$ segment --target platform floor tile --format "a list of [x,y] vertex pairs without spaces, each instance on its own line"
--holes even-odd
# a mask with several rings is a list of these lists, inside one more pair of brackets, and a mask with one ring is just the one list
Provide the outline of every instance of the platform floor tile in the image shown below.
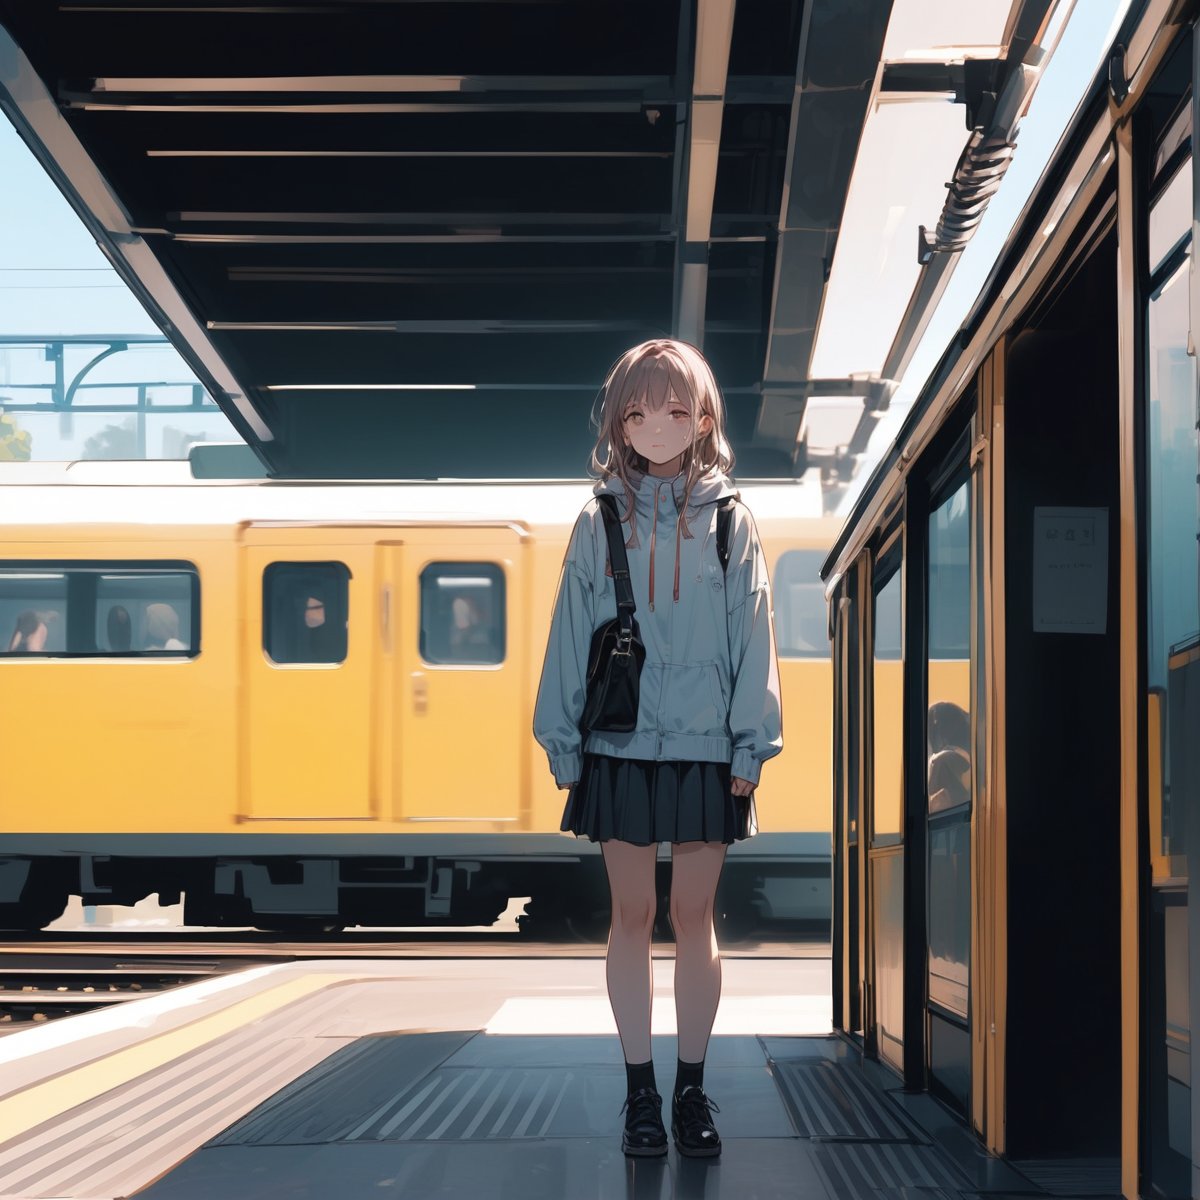
[[[916,1127],[881,1094],[872,1091],[839,1039],[730,1037],[710,1040],[704,1086],[717,1105],[724,1151],[718,1160],[684,1159],[673,1148],[660,1159],[626,1159],[620,1147],[625,1079],[616,1038],[504,1037],[466,1030],[365,1037],[338,1050],[221,1133],[138,1196],[138,1200],[181,1200],[225,1194],[251,1200],[408,1196],[498,1200],[608,1200],[615,1197],[744,1198],[806,1197],[812,1200],[961,1200],[967,1180],[937,1145],[920,1143]],[[675,1064],[675,1040],[655,1038],[653,1051],[667,1121]]]
[[201,1151],[159,1182],[139,1194],[136,1200],[211,1200],[215,1196],[270,1200],[384,1200],[390,1197],[460,1200],[709,1200],[732,1196],[742,1200],[829,1200],[803,1142],[793,1139],[736,1139],[727,1144],[718,1160],[681,1159],[675,1153],[656,1159],[628,1159],[621,1153],[619,1131],[603,1138],[464,1143],[448,1154],[445,1146],[434,1143],[328,1145],[320,1147],[211,1147]]
[[1085,1197],[1118,1196],[1121,1190],[1121,1164],[1119,1158],[1081,1158],[1075,1159],[1014,1161],[1012,1165],[1053,1197]]

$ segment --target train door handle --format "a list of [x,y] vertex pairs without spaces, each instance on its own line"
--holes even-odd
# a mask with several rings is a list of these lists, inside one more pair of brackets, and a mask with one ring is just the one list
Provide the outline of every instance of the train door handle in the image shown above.
[[426,713],[428,705],[427,682],[423,672],[412,672],[413,692],[413,708],[416,713],[421,714]]
[[381,629],[384,651],[390,654],[392,650],[391,633],[391,626],[390,622],[392,601],[390,585],[385,584],[382,590],[381,605]]

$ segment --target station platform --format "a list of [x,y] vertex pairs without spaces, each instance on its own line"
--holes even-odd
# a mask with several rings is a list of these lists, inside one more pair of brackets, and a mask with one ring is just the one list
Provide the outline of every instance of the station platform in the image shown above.
[[[895,1075],[861,1060],[854,1045],[828,1032],[827,961],[782,964],[799,985],[793,995],[772,994],[772,964],[725,962],[725,990],[707,1056],[705,1088],[717,1106],[724,1153],[715,1158],[626,1159],[620,1147],[625,1080],[621,1052],[595,960],[562,961],[545,987],[528,985],[528,963],[506,961],[320,960],[253,968],[0,1039],[0,1197],[170,1200],[425,1197],[519,1200],[632,1197],[776,1198],[802,1196],[833,1200],[953,1200],[957,1197],[1049,1194],[1016,1168],[982,1153],[971,1135],[927,1095],[904,1096]],[[676,1056],[668,960],[656,960],[653,1050],[659,1086],[668,1104]]]

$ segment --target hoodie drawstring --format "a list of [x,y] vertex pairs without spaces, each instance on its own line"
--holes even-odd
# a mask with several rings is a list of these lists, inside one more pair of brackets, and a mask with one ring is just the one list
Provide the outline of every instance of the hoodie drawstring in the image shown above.
[[[657,513],[660,501],[660,494],[656,486],[654,497],[654,509],[649,554],[649,611],[654,612],[655,552],[655,541],[657,518]],[[677,605],[679,598],[680,561],[682,524],[677,515],[676,528],[676,540],[673,582],[673,600]]]

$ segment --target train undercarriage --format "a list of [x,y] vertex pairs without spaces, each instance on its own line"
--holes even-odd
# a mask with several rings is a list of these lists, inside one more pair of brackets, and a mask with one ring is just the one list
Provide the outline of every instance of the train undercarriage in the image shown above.
[[[0,859],[0,929],[35,931],[55,921],[75,894],[86,905],[132,905],[156,892],[162,905],[183,903],[185,924],[289,932],[331,932],[351,926],[486,926],[494,924],[515,897],[529,897],[517,921],[521,934],[539,939],[603,940],[610,922],[609,894],[601,857],[593,854],[574,860],[543,863],[528,859],[440,858],[429,856],[257,857],[206,859],[148,859],[90,855]],[[817,931],[829,927],[829,863],[726,862],[714,914],[718,934],[734,939],[770,919],[798,922]],[[658,861],[656,876],[658,897],[657,934],[669,937],[670,861]]]

